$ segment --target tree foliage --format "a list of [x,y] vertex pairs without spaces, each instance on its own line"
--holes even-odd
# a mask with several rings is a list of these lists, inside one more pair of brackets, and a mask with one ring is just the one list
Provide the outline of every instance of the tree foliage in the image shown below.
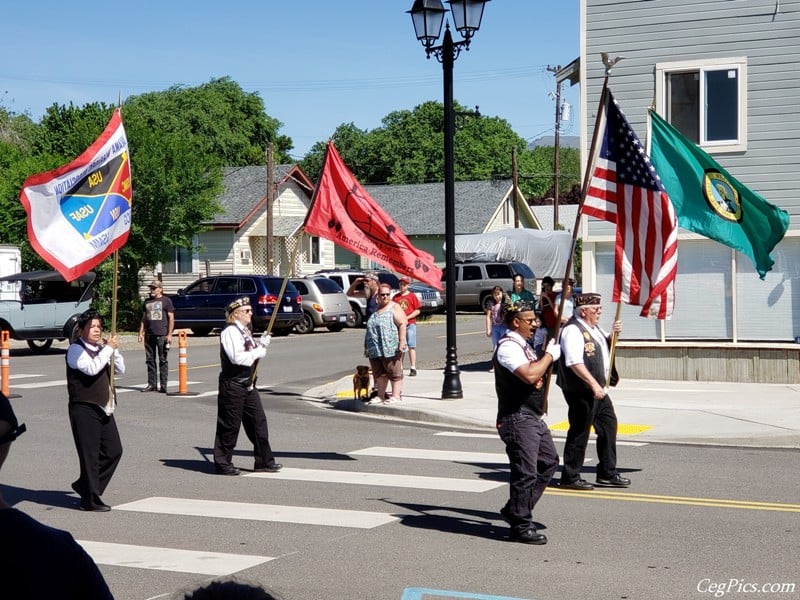
[[[363,184],[407,184],[442,181],[444,169],[444,108],[442,102],[428,101],[410,110],[393,111],[383,119],[381,127],[368,131],[359,129],[352,123],[339,125],[331,138],[344,161]],[[529,150],[525,140],[516,134],[505,119],[489,116],[458,116],[454,141],[454,172],[456,181],[485,180],[498,177],[511,180],[512,171],[512,151],[516,148],[520,188],[526,197],[544,196],[549,190],[552,196],[554,161],[553,148],[539,147]],[[576,150],[562,148],[559,157],[561,164],[560,192],[568,191],[570,186],[579,180],[579,156]],[[317,179],[321,171],[327,142],[318,142],[301,161],[301,167],[313,179]],[[457,113],[470,112],[456,103],[454,109]]]
[[[130,149],[133,190],[132,225],[128,243],[119,251],[118,320],[123,327],[135,328],[140,314],[139,271],[163,260],[174,246],[191,248],[193,239],[220,209],[216,199],[222,191],[222,166],[263,164],[266,145],[273,143],[279,161],[287,161],[292,139],[277,133],[282,123],[266,115],[263,102],[257,94],[246,93],[230,78],[221,78],[196,87],[178,87],[128,98],[121,107]],[[18,198],[21,186],[27,176],[67,163],[83,152],[101,133],[115,108],[100,102],[79,106],[51,105],[37,125],[0,112],[0,210],[0,235],[5,243],[19,244],[23,249],[23,266],[27,269],[44,267],[43,262],[31,252],[26,237],[26,216]],[[97,307],[106,315],[110,314],[113,262],[109,258],[98,269]]]

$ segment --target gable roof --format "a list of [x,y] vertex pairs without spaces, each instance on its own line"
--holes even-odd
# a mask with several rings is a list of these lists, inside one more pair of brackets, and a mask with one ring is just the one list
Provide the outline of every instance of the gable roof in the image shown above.
[[[558,212],[558,223],[567,231],[572,232],[574,227],[579,205],[575,204],[563,204],[559,203]],[[542,230],[553,230],[553,205],[539,205],[530,207],[535,215],[539,223]]]
[[[372,197],[397,223],[403,230],[405,234],[411,236],[432,235],[441,236],[445,230],[444,201],[444,183],[434,183],[395,185],[371,185],[363,186]],[[479,233],[483,232],[503,199],[509,194],[511,187],[508,181],[470,181],[455,183],[455,234]]]
[[[238,229],[245,225],[253,216],[264,211],[266,202],[267,184],[266,166],[245,166],[241,167],[226,167],[223,171],[223,180],[224,192],[217,198],[223,210],[211,220],[203,223],[217,229],[233,228]],[[298,165],[275,165],[273,177],[276,197],[281,188],[291,181],[297,183],[310,198],[314,185]]]

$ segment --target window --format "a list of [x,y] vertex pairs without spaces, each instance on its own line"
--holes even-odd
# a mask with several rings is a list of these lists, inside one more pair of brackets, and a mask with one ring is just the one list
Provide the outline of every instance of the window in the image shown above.
[[463,281],[481,280],[483,278],[480,266],[463,266]]
[[746,59],[741,58],[661,63],[656,65],[656,87],[657,111],[688,138],[711,151],[745,151],[747,142],[747,84]]
[[162,272],[168,274],[187,274],[193,272],[192,250],[179,247],[172,247],[167,253],[167,255],[162,262]]
[[315,236],[309,236],[309,262],[313,264],[320,264],[320,241],[319,237]]
[[504,264],[490,264],[486,266],[487,274],[490,279],[512,279],[512,274],[511,270],[509,266]]

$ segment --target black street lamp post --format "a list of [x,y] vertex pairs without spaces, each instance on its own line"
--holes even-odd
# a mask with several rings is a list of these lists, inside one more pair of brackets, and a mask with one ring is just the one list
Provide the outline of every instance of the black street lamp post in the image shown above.
[[454,151],[455,115],[453,105],[453,64],[463,48],[468,50],[471,38],[479,28],[485,3],[490,0],[448,0],[453,16],[455,27],[463,37],[463,41],[454,42],[448,24],[445,29],[443,44],[434,47],[439,38],[446,11],[439,0],[415,0],[410,12],[417,37],[424,46],[429,59],[432,53],[443,66],[444,119],[444,188],[445,210],[445,255],[446,309],[446,359],[442,392],[442,399],[458,399],[463,397],[457,358],[456,339],[455,228]]

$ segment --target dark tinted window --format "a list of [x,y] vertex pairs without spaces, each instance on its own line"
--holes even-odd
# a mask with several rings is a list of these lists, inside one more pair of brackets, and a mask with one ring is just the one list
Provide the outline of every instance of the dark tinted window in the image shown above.
[[481,270],[479,266],[466,266],[466,265],[462,267],[463,275],[463,281],[467,281],[478,280],[482,279],[482,275]]
[[235,294],[239,293],[238,278],[233,278],[223,277],[218,279],[213,293],[220,294]]
[[[342,288],[334,281],[332,279],[324,278],[315,278],[314,281],[322,294],[337,294],[343,292]],[[308,293],[300,290],[301,294]],[[299,285],[297,289],[300,289]]]
[[341,276],[336,275],[334,276],[330,276],[330,279],[336,283],[341,287],[344,289],[343,281]]
[[487,274],[489,279],[509,279],[513,276],[510,267],[505,264],[487,264],[486,266]]
[[517,262],[511,263],[511,267],[514,273],[520,274],[527,280],[531,281],[535,279],[535,275],[531,268],[527,265],[523,263]]
[[[280,292],[284,280],[279,277],[265,277],[263,280],[268,293],[276,295]],[[295,285],[290,280],[286,285],[285,293],[295,295],[299,293]]]
[[399,279],[392,273],[378,273],[378,278],[381,283],[390,285],[394,289],[399,289]]
[[214,279],[204,279],[196,282],[190,286],[186,289],[185,294],[189,295],[204,294],[208,294],[212,291],[214,283]]
[[240,281],[239,292],[243,294],[249,295],[257,293],[257,288],[256,283],[253,279],[245,278],[241,278]]
[[294,281],[293,284],[296,287],[300,294],[305,295],[309,293],[307,285],[304,282],[300,281]]

